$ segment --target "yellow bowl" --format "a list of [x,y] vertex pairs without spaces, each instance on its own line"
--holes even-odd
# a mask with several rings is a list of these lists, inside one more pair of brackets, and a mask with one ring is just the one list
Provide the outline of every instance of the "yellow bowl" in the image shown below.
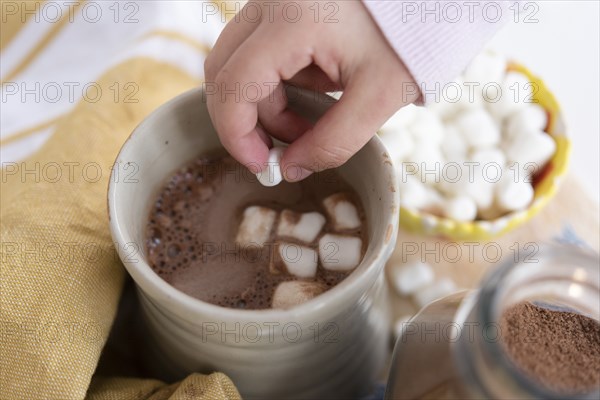
[[538,173],[534,180],[534,199],[531,204],[526,210],[510,213],[493,220],[478,220],[471,222],[461,222],[423,212],[401,207],[400,212],[400,226],[407,231],[445,238],[458,241],[475,240],[489,240],[504,234],[532,218],[554,195],[561,179],[566,173],[570,155],[571,143],[566,135],[564,122],[558,102],[540,78],[534,75],[522,65],[513,62],[508,65],[508,71],[517,71],[525,74],[533,85],[534,90],[533,99],[547,111],[549,117],[546,131],[556,142],[556,152],[543,170]]

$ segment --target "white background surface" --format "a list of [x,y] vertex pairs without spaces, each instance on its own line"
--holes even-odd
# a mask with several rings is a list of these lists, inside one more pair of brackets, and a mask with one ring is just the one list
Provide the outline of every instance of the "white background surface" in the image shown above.
[[584,182],[590,195],[598,202],[600,195],[599,159],[600,145],[600,79],[600,2],[596,0],[584,1],[537,1],[539,8],[535,16],[537,23],[512,22],[501,30],[488,46],[524,64],[535,74],[541,77],[556,96],[563,109],[567,125],[567,132],[573,142],[570,172],[578,176],[580,181]]

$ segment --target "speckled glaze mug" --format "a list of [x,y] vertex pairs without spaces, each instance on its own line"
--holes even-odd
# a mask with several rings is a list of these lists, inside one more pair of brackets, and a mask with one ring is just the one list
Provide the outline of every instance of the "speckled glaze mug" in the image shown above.
[[[208,115],[202,89],[196,89],[185,93],[158,108],[137,127],[123,146],[116,161],[121,165],[129,165],[136,170],[135,180],[111,179],[108,196],[111,233],[125,267],[136,283],[147,332],[147,358],[157,375],[167,380],[179,379],[192,372],[222,371],[232,379],[244,398],[358,398],[369,392],[387,359],[389,327],[387,298],[383,270],[396,242],[398,218],[398,189],[394,169],[380,140],[376,136],[338,171],[357,190],[365,210],[368,224],[369,244],[362,262],[350,276],[332,289],[305,303],[288,310],[241,310],[224,308],[195,299],[177,290],[157,275],[147,263],[144,245],[144,233],[153,199],[168,176],[188,161],[222,147]],[[291,107],[309,119],[316,120],[333,102],[332,98],[322,95],[298,90],[290,97]]]

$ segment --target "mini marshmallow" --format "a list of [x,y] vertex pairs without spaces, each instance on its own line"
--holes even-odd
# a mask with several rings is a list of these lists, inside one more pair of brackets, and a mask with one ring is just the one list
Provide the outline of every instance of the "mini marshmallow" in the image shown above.
[[272,303],[272,308],[279,309],[287,309],[305,302],[314,298],[327,290],[326,286],[320,283],[307,281],[285,281],[278,285],[274,292]]
[[387,131],[381,134],[380,137],[386,147],[391,159],[395,162],[403,161],[414,149],[414,141],[409,131],[405,128],[400,128],[396,131]]
[[444,157],[439,148],[439,146],[430,144],[426,142],[419,142],[413,152],[408,156],[407,161],[417,164],[418,172],[420,176],[426,179],[435,179],[435,173],[431,173],[443,168],[445,161]]
[[418,107],[413,104],[410,104],[403,107],[399,110],[391,117],[386,122],[381,128],[380,131],[384,134],[390,132],[394,132],[403,129],[407,128],[416,119]]
[[[470,157],[470,161],[478,163],[483,169],[482,173],[484,170],[490,175],[489,178],[493,180],[495,177],[491,174],[494,174],[498,169],[500,174],[506,163],[506,156],[500,149],[496,148],[487,148],[485,149],[478,149],[473,152]],[[490,168],[494,168],[493,170]]]
[[499,208],[504,211],[517,211],[525,209],[531,204],[534,196],[534,191],[531,184],[523,181],[517,181],[512,174],[505,174],[496,187],[496,203]]
[[456,103],[452,103],[442,99],[436,103],[435,101],[427,105],[427,108],[436,114],[440,119],[445,120],[452,119],[459,110],[456,106]]
[[404,207],[419,209],[427,203],[428,199],[427,187],[417,178],[411,175],[407,175],[403,183],[400,177],[399,187],[400,185],[400,201]]
[[237,243],[243,246],[248,245],[257,245],[262,247],[269,239],[277,214],[277,212],[268,208],[259,206],[249,206],[244,211],[242,221],[238,229],[236,240]]
[[286,243],[279,243],[277,247],[279,255],[289,273],[300,278],[311,278],[315,277],[317,269],[318,259],[317,252],[309,247]]
[[458,130],[454,124],[448,123],[445,129],[445,133],[442,141],[440,145],[440,149],[448,162],[455,162],[459,160],[464,159],[468,149],[467,145],[463,137]]
[[539,171],[549,161],[556,151],[556,144],[553,138],[548,134],[542,131],[537,131],[527,134],[521,135],[513,139],[508,145],[506,151],[507,158],[511,161],[521,164],[532,163],[536,164]]
[[305,243],[310,243],[314,241],[320,232],[326,221],[325,217],[317,212],[301,213],[296,213],[290,210],[284,210],[281,214],[277,230],[277,235],[281,237],[288,237],[297,239]]
[[475,57],[466,69],[463,75],[463,81],[466,82],[481,83],[478,87],[479,89],[488,82],[495,82],[499,84],[502,82],[507,68],[507,62],[506,58],[496,53],[489,51],[484,51]]
[[459,114],[454,120],[456,127],[464,138],[466,143],[471,147],[488,147],[493,146],[499,143],[501,136],[499,127],[489,113],[482,109],[473,109]]
[[361,226],[361,221],[356,207],[347,194],[343,193],[336,193],[323,200],[323,204],[332,224],[333,230],[338,231],[356,229]]
[[409,127],[409,129],[413,137],[416,142],[425,142],[429,145],[436,146],[440,144],[443,138],[444,132],[444,128],[442,123],[438,116],[432,111],[426,108],[421,108],[422,112],[417,113],[418,117]]
[[481,89],[482,85],[472,84],[474,85],[466,85],[461,82],[461,86],[462,92],[460,97],[455,104],[457,111],[462,112],[467,110],[474,109],[483,108],[484,104],[484,100]]
[[517,71],[508,71],[504,80],[504,85],[512,92],[512,102],[523,105],[534,104],[533,93],[534,86],[529,79],[524,73]]
[[322,266],[326,269],[336,271],[349,271],[357,267],[361,260],[362,256],[362,241],[359,237],[330,234],[326,234],[319,240],[319,257]]
[[282,182],[283,178],[282,172],[280,166],[280,162],[285,148],[279,147],[274,147],[270,149],[268,158],[267,165],[264,169],[256,174],[258,180],[263,186],[270,187],[275,186]]
[[513,178],[513,180],[518,181],[529,183],[531,184],[533,182],[534,176],[538,174],[545,165],[539,165],[532,163],[519,163],[513,162],[508,164],[509,166],[509,170],[504,172]]
[[532,101],[531,96],[532,85],[524,74],[510,70],[506,75],[500,87],[500,93],[496,93],[495,89],[487,91],[492,93],[493,99],[485,99],[488,101],[487,106],[489,112],[495,116],[498,121],[522,109]]
[[393,264],[389,270],[390,282],[399,295],[403,296],[407,296],[417,292],[424,287],[431,284],[434,280],[435,277],[434,272],[430,265],[422,262],[413,262],[415,263],[401,264]]
[[518,136],[532,132],[541,131],[545,130],[548,122],[548,118],[546,110],[537,104],[528,104],[522,109],[508,117],[505,122],[504,135],[506,139],[510,140]]
[[494,183],[483,176],[483,171],[476,167],[474,176],[476,177],[473,182],[466,182],[465,194],[474,200],[478,208],[485,208],[490,207],[493,202],[494,196]]
[[460,195],[446,200],[444,210],[444,215],[448,218],[458,221],[463,222],[472,221],[476,218],[477,214],[477,206],[474,200],[467,196],[463,195]]
[[430,209],[435,210],[439,208],[442,202],[441,197],[437,191],[421,182],[420,178],[410,175],[404,177],[404,182],[400,181],[399,185],[400,191],[400,201],[403,206],[408,208],[421,210]]
[[482,106],[482,102],[481,89],[467,87],[461,79],[458,79],[453,82],[447,84],[443,93],[444,94],[439,102],[433,102],[427,105],[427,108],[432,111],[442,119],[445,121],[453,119],[459,112],[468,109]]
[[417,305],[421,308],[425,306],[433,301],[441,298],[451,294],[457,291],[456,285],[451,279],[447,278],[442,278],[416,292],[413,296],[413,300],[417,303]]
[[460,164],[461,170],[461,175],[457,180],[453,179],[443,179],[440,184],[440,188],[447,194],[451,196],[460,196],[465,195],[471,198],[479,208],[487,208],[492,204],[494,197],[493,182],[485,177],[483,167],[470,164],[464,162]]

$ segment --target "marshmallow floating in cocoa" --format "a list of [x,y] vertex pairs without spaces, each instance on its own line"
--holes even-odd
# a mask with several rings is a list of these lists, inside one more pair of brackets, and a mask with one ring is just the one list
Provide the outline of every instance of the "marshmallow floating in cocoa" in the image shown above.
[[242,246],[253,245],[263,246],[269,239],[277,216],[277,212],[268,208],[260,206],[249,206],[244,211],[242,217],[242,222],[240,223],[236,237],[236,242]]
[[322,266],[326,269],[336,271],[349,271],[357,267],[361,260],[362,254],[362,241],[359,237],[347,235],[326,234],[319,240],[319,258]]
[[290,243],[279,243],[277,246],[279,256],[285,267],[290,274],[300,278],[311,278],[315,277],[317,271],[318,259],[317,252],[309,247],[299,245]]
[[277,235],[281,237],[286,237],[293,238],[305,243],[310,243],[314,241],[321,231],[326,221],[324,216],[317,212],[298,213],[285,209],[281,214],[277,230]]
[[358,229],[361,225],[361,221],[356,206],[346,193],[337,193],[326,198],[323,202],[326,211],[330,219],[332,226],[335,231],[340,231]]

